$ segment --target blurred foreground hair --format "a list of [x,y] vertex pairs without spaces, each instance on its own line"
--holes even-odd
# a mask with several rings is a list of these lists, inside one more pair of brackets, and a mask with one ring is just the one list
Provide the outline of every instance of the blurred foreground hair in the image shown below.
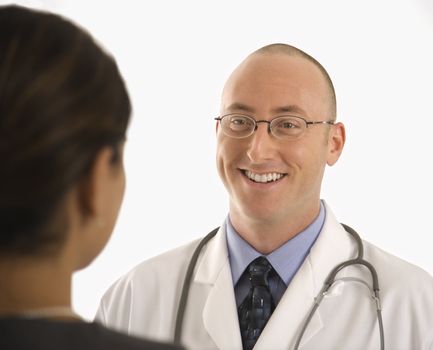
[[1,6],[0,11],[0,237],[0,254],[38,253],[49,247],[56,246],[63,241],[67,227],[62,201],[67,192],[87,175],[99,150],[108,145],[113,148],[113,164],[119,159],[119,147],[124,140],[131,110],[128,94],[114,59],[97,45],[88,33],[60,16],[15,6]]

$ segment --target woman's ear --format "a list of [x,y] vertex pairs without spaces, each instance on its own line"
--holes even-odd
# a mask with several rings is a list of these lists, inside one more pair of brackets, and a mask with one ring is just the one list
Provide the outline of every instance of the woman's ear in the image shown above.
[[83,178],[78,187],[79,206],[84,217],[97,216],[101,210],[101,191],[107,176],[107,172],[112,152],[109,147],[105,147],[98,152],[90,169],[88,174]]
[[79,243],[80,258],[77,264],[77,268],[82,268],[92,261],[99,253],[105,245],[114,227],[122,201],[125,187],[125,178],[122,159],[123,147],[119,146],[119,160],[113,161],[114,151],[112,147],[105,147],[98,152],[88,174],[77,187],[77,191],[79,212],[78,226],[76,231],[77,239]]
[[[100,217],[104,214],[107,203],[106,203],[110,198],[110,192],[113,191],[113,181],[116,181],[116,177],[123,169],[120,158],[119,164],[113,164],[113,153],[114,151],[112,147],[106,146],[99,151],[96,156],[87,176],[84,177],[78,186],[79,206],[84,217]],[[123,151],[120,148],[120,153]]]
[[338,160],[343,150],[346,138],[345,129],[344,125],[340,122],[333,125],[330,129],[328,141],[328,149],[327,164],[330,166],[334,165]]

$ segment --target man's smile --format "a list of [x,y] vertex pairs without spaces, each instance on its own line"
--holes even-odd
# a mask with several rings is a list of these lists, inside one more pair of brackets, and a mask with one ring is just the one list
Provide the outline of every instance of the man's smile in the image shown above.
[[261,174],[253,172],[249,170],[244,169],[240,169],[241,172],[249,179],[254,182],[259,183],[266,183],[279,181],[282,178],[287,175],[286,173],[272,172],[265,173],[261,173]]

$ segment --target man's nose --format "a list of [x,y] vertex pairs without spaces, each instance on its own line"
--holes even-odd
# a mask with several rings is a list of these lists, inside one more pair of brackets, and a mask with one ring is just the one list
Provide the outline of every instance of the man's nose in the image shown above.
[[247,153],[247,155],[252,162],[260,162],[264,160],[271,159],[275,150],[275,139],[269,131],[269,124],[265,122],[258,123],[255,131],[250,137]]

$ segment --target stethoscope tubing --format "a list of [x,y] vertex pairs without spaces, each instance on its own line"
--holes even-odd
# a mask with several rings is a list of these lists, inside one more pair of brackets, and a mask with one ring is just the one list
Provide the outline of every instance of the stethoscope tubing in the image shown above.
[[215,236],[219,229],[219,226],[205,236],[200,242],[196,248],[192,256],[187,269],[182,289],[182,291],[176,318],[174,339],[174,343],[180,344],[183,322],[186,307],[193,273],[200,253],[204,246]]
[[[299,348],[303,335],[326,293],[336,281],[336,276],[343,268],[354,265],[363,265],[369,270],[372,277],[373,297],[376,302],[377,316],[380,335],[380,345],[381,350],[385,350],[384,339],[384,334],[379,293],[379,283],[377,273],[372,264],[362,258],[364,251],[362,241],[358,233],[348,225],[342,224],[344,228],[355,240],[357,244],[357,257],[343,262],[334,267],[329,273],[325,281],[323,286],[315,300],[313,305],[304,323],[295,345],[295,350]],[[200,253],[205,245],[217,234],[219,227],[206,235],[199,243],[195,249],[188,265],[184,280],[175,323],[174,342],[180,345],[184,317],[193,274]]]
[[[295,345],[294,350],[298,350],[303,336],[313,316],[317,310],[324,296],[336,281],[335,279],[337,274],[346,267],[354,265],[364,265],[369,271],[372,278],[372,296],[376,303],[376,309],[380,338],[380,349],[385,350],[384,339],[384,334],[379,292],[379,284],[377,272],[371,263],[363,259],[363,246],[362,241],[358,233],[352,228],[345,224],[341,224],[344,228],[355,240],[357,244],[357,249],[358,253],[356,258],[345,261],[334,267],[329,273],[320,291],[314,300],[314,303],[309,313],[297,338]],[[366,282],[360,281],[367,286],[368,289],[371,290]]]

